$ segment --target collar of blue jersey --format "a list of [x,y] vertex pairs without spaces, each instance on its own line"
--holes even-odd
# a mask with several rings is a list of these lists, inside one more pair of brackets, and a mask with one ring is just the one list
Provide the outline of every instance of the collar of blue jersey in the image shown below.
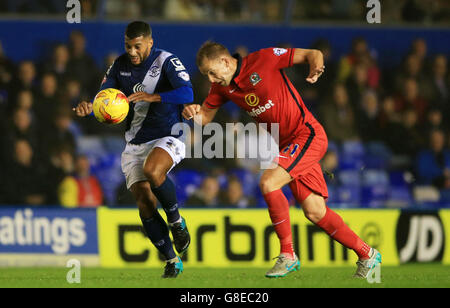
[[237,53],[232,56],[238,60],[237,67],[235,74],[233,76],[232,80],[237,84],[238,82],[236,80],[239,75],[241,71],[242,61],[242,57]]

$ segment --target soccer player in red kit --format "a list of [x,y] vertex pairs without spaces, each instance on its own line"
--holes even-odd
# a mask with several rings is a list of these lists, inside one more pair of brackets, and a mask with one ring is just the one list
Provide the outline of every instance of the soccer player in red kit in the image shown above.
[[271,220],[281,245],[281,251],[275,266],[266,273],[266,277],[282,277],[300,268],[300,263],[293,249],[288,201],[282,191],[282,186],[289,185],[296,199],[301,205],[305,215],[310,221],[320,227],[331,237],[346,247],[355,251],[359,258],[355,277],[367,277],[370,273],[381,261],[381,255],[377,250],[370,247],[347,226],[339,215],[326,206],[325,201],[328,197],[327,187],[319,162],[327,151],[328,143],[326,133],[321,125],[308,110],[297,91],[287,77],[283,69],[299,63],[309,63],[310,73],[306,80],[310,83],[315,83],[324,71],[323,54],[319,50],[270,48],[260,50],[242,58],[237,55],[232,56],[223,45],[213,42],[206,42],[199,50],[197,56],[197,64],[201,73],[207,76],[212,85],[209,94],[202,105],[188,105],[183,111],[183,116],[187,119],[193,119],[203,125],[212,121],[220,106],[230,100],[239,106],[260,123],[279,123],[279,153],[276,167],[264,170],[260,182],[260,188],[267,204]]

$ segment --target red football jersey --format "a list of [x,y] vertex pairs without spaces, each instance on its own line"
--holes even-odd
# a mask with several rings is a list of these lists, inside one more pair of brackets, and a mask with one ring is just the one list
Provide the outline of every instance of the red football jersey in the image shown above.
[[316,121],[303,102],[298,92],[284,73],[283,68],[293,66],[294,49],[268,48],[250,54],[244,58],[238,58],[238,65],[237,70],[230,85],[225,87],[213,82],[209,94],[203,103],[209,108],[215,109],[229,101],[232,101],[243,109],[259,123],[267,123],[270,130],[270,123],[278,123],[280,147],[287,145],[290,141],[300,134],[302,130],[307,129],[305,123],[312,123]]

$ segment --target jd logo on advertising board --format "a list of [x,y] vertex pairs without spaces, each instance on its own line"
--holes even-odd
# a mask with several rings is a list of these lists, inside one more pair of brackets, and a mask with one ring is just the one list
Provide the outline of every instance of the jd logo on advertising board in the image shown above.
[[397,248],[399,257],[401,263],[414,262],[433,262],[442,261],[445,248],[445,234],[442,221],[439,215],[435,212],[402,212],[398,221],[396,234]]

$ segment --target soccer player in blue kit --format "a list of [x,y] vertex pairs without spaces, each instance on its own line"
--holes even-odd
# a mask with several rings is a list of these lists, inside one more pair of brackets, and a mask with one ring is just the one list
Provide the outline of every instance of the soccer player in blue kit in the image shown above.
[[[182,260],[175,254],[169,234],[169,228],[172,233],[176,250],[181,255],[186,251],[190,243],[190,236],[184,219],[179,213],[174,183],[167,177],[167,173],[185,157],[185,145],[183,141],[184,136],[171,134],[171,129],[174,124],[183,121],[181,114],[185,104],[193,102],[193,92],[189,75],[182,63],[176,56],[166,51],[155,48],[150,26],[146,22],[136,21],[128,25],[125,34],[125,53],[117,58],[106,74],[101,86],[101,90],[109,88],[119,89],[127,95],[130,102],[130,110],[127,117],[125,137],[127,144],[121,159],[122,170],[125,174],[127,187],[132,193],[138,205],[140,217],[147,235],[156,248],[165,256],[167,261],[162,278],[176,278],[183,270]],[[78,116],[83,117],[92,113],[92,103],[82,101],[74,110]],[[169,227],[158,212],[156,198],[160,202],[166,214]]]

